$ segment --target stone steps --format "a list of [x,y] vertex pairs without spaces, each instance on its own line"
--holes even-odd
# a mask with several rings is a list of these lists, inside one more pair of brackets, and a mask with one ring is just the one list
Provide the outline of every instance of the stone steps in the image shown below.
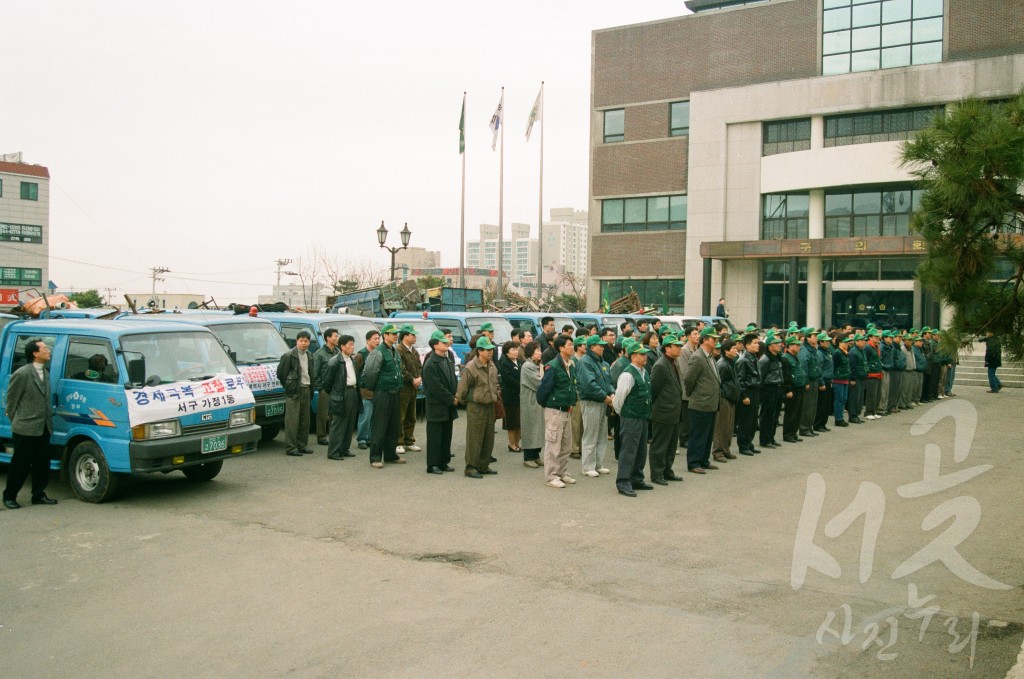
[[[969,386],[988,387],[988,377],[987,370],[984,366],[985,345],[981,343],[976,343],[971,351],[962,351],[959,357],[960,363],[957,368],[954,386],[954,392],[957,385]],[[1024,388],[1024,366],[1008,362],[1004,357],[1003,366],[998,369],[997,374],[1004,387],[1011,388]]]

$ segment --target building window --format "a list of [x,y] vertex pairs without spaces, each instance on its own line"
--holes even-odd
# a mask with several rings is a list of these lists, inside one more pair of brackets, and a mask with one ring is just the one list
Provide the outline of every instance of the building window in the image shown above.
[[765,156],[796,151],[810,150],[811,144],[811,122],[810,118],[793,120],[767,122],[763,123],[762,155]]
[[892,185],[884,187],[854,191],[827,191],[825,197],[825,238],[896,236],[910,236],[910,214],[919,208],[923,190],[913,188],[909,185]]
[[766,194],[761,197],[763,206],[761,231],[763,240],[804,238],[808,236],[809,193],[794,193],[792,194]]
[[685,230],[687,218],[687,196],[683,195],[602,200],[602,232],[626,232],[672,230]]
[[929,126],[936,116],[943,114],[945,108],[941,107],[927,107],[838,115],[825,117],[824,146],[829,147],[856,144],[907,140],[912,138],[916,132]]
[[822,75],[830,75],[940,62],[942,58],[943,36],[943,0],[823,0]]
[[613,109],[604,112],[604,132],[603,137],[604,143],[619,142],[624,141],[624,109]]
[[4,180],[0,179],[0,197],[4,196],[3,195],[3,181]]
[[682,101],[670,103],[670,123],[669,136],[684,136],[689,134],[690,101]]
[[21,198],[23,200],[31,200],[35,201],[38,200],[38,184],[29,182],[21,182],[20,186]]
[[634,290],[645,307],[656,307],[660,309],[667,306],[671,310],[683,311],[685,283],[683,279],[635,280],[627,279],[623,280],[608,280],[600,281],[600,289],[601,303],[610,302],[630,294]]

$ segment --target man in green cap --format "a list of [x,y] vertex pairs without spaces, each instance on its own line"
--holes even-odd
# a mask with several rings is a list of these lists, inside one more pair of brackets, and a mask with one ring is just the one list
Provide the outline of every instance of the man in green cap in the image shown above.
[[828,333],[823,331],[817,335],[819,365],[821,370],[820,377],[820,385],[818,390],[816,410],[813,429],[814,433],[826,433],[831,431],[827,426],[828,418],[833,412],[833,388],[832,381],[834,373],[834,368],[831,343],[832,339]]
[[815,329],[810,327],[804,328],[804,338],[797,355],[798,360],[807,380],[807,389],[804,395],[799,425],[799,436],[808,437],[814,437],[818,435],[814,430],[814,423],[817,410],[818,393],[821,387],[821,365],[817,349],[818,338]]
[[929,368],[929,362],[928,357],[924,350],[924,337],[919,334],[914,336],[913,346],[913,350],[915,358],[915,380],[914,405],[921,405],[924,401],[924,380]]
[[767,350],[759,360],[759,368],[761,376],[761,406],[759,420],[759,431],[760,445],[764,448],[776,448],[781,447],[775,436],[778,424],[778,416],[781,408],[782,394],[781,390],[784,382],[781,356],[782,352],[783,340],[779,337],[773,334],[766,338]]
[[410,324],[405,324],[399,328],[399,341],[397,347],[397,352],[402,364],[403,380],[403,385],[400,391],[400,404],[399,408],[401,425],[399,440],[396,452],[403,454],[407,451],[418,452],[422,449],[415,444],[415,438],[414,433],[416,421],[416,410],[418,389],[422,382],[422,366],[419,354],[415,349],[416,337],[416,329]]
[[715,470],[719,468],[710,461],[715,418],[720,406],[721,394],[721,381],[713,355],[715,343],[721,338],[710,325],[700,332],[700,345],[690,358],[683,383],[688,399],[688,412],[690,423],[690,435],[687,450],[687,464],[689,473],[704,474],[706,470]]
[[863,350],[866,343],[864,334],[858,333],[853,336],[853,345],[849,347],[848,356],[851,375],[850,380],[849,398],[847,402],[848,420],[850,424],[861,424],[865,422],[860,416],[864,403],[865,384],[867,376],[867,369],[866,356]]
[[909,331],[902,337],[901,352],[904,358],[903,362],[904,366],[900,397],[898,404],[899,410],[908,410],[914,408],[913,402],[915,394],[916,376],[916,357],[913,348],[913,333]]
[[725,462],[736,457],[731,451],[732,440],[736,430],[736,410],[740,395],[740,388],[735,369],[735,362],[739,355],[741,345],[730,338],[720,340],[721,355],[715,363],[719,375],[721,399],[718,411],[716,415],[712,443],[712,457],[715,462]]
[[[582,409],[578,401],[574,404],[571,414],[572,447],[570,455],[571,459],[581,459],[583,424]],[[577,370],[579,361],[586,353],[587,349],[586,342],[588,334],[585,329],[580,328],[573,340],[573,354],[570,359],[574,370]]]
[[[696,327],[691,327],[684,331],[685,341],[676,364],[681,378],[685,384],[686,373],[690,359],[699,348],[701,330]],[[684,415],[680,430],[679,444],[681,448],[687,448],[690,434],[690,423],[688,415]],[[688,412],[688,398],[684,387],[682,398],[682,406],[684,414]]]
[[539,401],[543,401],[545,426],[545,442],[543,452],[546,485],[555,488],[563,488],[577,481],[567,473],[567,466],[572,444],[571,412],[578,400],[575,369],[570,359],[573,354],[573,341],[564,335],[557,335],[551,345],[557,352],[556,357],[547,363],[537,397]]
[[881,361],[881,353],[880,344],[881,332],[876,329],[872,329],[868,331],[866,344],[862,350],[866,360],[866,368],[867,372],[865,385],[866,415],[865,419],[871,420],[880,419],[879,406],[881,385],[884,374]]
[[878,407],[878,415],[885,416],[889,415],[888,397],[890,389],[893,366],[892,332],[889,330],[882,331],[879,346],[882,373],[882,378],[879,392]]
[[650,490],[654,487],[644,481],[644,473],[647,455],[648,425],[651,414],[650,386],[645,368],[648,350],[638,343],[634,342],[628,345],[629,364],[623,369],[616,382],[616,389],[613,399],[613,407],[620,417],[621,441],[616,486],[619,493],[629,497],[636,497],[636,490]]
[[840,333],[836,338],[836,348],[832,351],[833,371],[833,406],[834,422],[836,427],[849,427],[845,414],[849,392],[851,377],[849,354],[850,335]]
[[586,340],[587,353],[576,363],[577,385],[580,408],[582,412],[582,441],[581,446],[583,474],[591,478],[610,473],[603,462],[608,441],[602,437],[607,428],[607,411],[612,402],[614,390],[609,367],[603,358],[604,352],[611,350],[599,335],[591,335]]
[[400,390],[403,384],[402,364],[395,348],[398,338],[398,328],[389,322],[381,329],[382,341],[373,352],[368,355],[363,371],[363,382],[370,391],[374,392],[371,442],[369,456],[371,467],[382,468],[384,463],[406,463],[396,452],[400,426]]
[[934,345],[932,338],[932,329],[926,325],[921,332],[921,348],[926,360],[926,367],[922,374],[922,390],[920,402],[924,403],[928,403],[935,399],[936,394],[932,392],[935,384],[934,374],[936,370],[936,362],[933,355]]
[[495,333],[493,323],[489,322],[485,322],[480,326],[479,334],[486,336],[491,343],[494,344],[494,335]]
[[785,351],[782,357],[783,379],[783,386],[781,391],[784,399],[783,441],[792,443],[803,442],[799,435],[800,418],[802,414],[804,397],[810,386],[807,381],[806,374],[798,356],[802,342],[798,336],[794,335],[787,338],[785,345]]
[[902,349],[902,338],[898,331],[892,331],[887,339],[890,344],[891,362],[891,369],[888,374],[889,378],[888,392],[888,406],[887,410],[891,415],[900,412],[900,406],[904,373],[906,369],[906,356]]
[[495,416],[495,405],[499,391],[499,375],[493,360],[495,345],[485,336],[481,336],[476,343],[476,356],[465,365],[462,371],[456,394],[458,402],[466,404],[467,422],[465,442],[465,466],[464,473],[466,477],[480,479],[484,476],[498,473],[489,467],[493,453]]
[[458,416],[456,395],[458,384],[453,364],[448,355],[450,344],[448,339],[442,331],[438,330],[431,335],[429,342],[431,350],[424,361],[422,373],[426,414],[426,472],[432,474],[455,471],[450,465],[452,457],[451,446],[453,430],[453,422]]
[[679,437],[679,427],[684,415],[682,407],[682,382],[676,363],[683,344],[672,335],[666,335],[662,355],[656,362],[650,372],[651,397],[652,401],[651,424],[652,431],[649,452],[651,482],[660,485],[668,485],[668,480],[682,480],[673,470]]

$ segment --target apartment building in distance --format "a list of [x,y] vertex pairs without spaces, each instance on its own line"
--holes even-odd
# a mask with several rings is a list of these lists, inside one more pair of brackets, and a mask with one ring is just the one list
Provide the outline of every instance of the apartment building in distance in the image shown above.
[[592,34],[592,96],[590,172],[590,299],[612,299],[635,289],[646,304],[709,313],[723,296],[737,325],[797,322],[817,327],[846,322],[908,326],[940,324],[943,310],[913,277],[925,247],[909,230],[909,218],[922,195],[899,160],[901,144],[957,100],[972,96],[996,101],[1016,95],[1024,84],[1024,2],[975,0],[687,0],[693,14],[648,23],[598,30]]

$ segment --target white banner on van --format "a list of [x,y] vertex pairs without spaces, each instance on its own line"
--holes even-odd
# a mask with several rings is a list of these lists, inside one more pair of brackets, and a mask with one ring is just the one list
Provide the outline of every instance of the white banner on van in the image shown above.
[[251,390],[255,392],[260,391],[270,391],[282,388],[276,372],[277,365],[245,365],[239,367],[240,371]]
[[253,394],[242,375],[218,374],[206,380],[193,382],[178,382],[127,390],[129,414],[129,422],[131,426],[172,419],[191,414],[212,413],[216,410],[227,408],[232,410],[255,404]]

